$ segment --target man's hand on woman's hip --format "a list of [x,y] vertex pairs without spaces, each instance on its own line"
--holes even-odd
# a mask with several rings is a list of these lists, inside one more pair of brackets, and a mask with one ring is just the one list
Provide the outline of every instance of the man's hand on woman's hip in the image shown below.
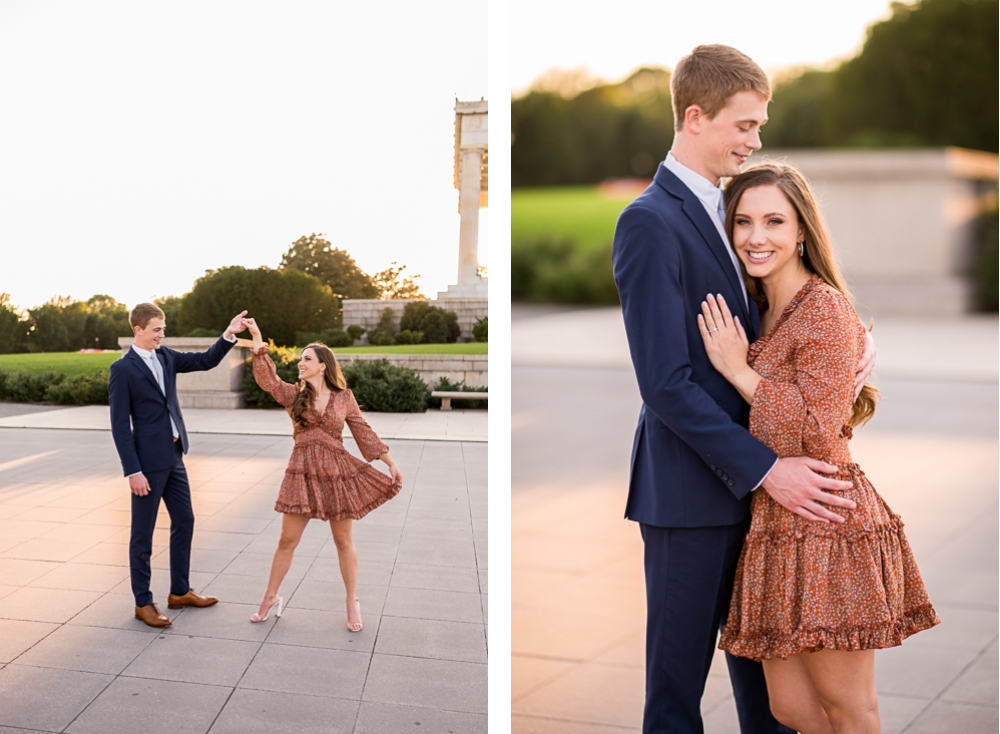
[[852,483],[822,476],[816,472],[832,474],[839,471],[839,467],[808,457],[780,458],[761,486],[774,500],[787,509],[811,521],[843,523],[844,518],[828,509],[824,504],[853,510],[856,505],[849,499],[824,492],[823,489],[844,491],[853,487]]

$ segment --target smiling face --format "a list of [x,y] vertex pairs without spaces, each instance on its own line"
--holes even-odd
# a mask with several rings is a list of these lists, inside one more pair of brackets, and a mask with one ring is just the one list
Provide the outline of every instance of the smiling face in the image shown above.
[[307,348],[303,350],[298,366],[299,379],[304,380],[323,375],[326,367],[324,363],[318,359],[313,349]]
[[717,186],[721,177],[730,177],[739,174],[743,165],[752,152],[761,149],[760,128],[767,120],[767,99],[755,91],[742,91],[733,95],[714,118],[709,119],[697,107],[689,108],[688,123],[692,136],[694,156],[690,163],[684,163]]
[[161,342],[165,335],[165,319],[156,317],[150,318],[145,328],[138,326],[133,327],[135,336],[134,343],[142,349],[149,350],[154,350],[159,348]]
[[745,190],[737,205],[733,219],[733,245],[750,276],[765,279],[781,279],[787,276],[795,277],[806,271],[798,250],[798,243],[804,239],[805,229],[800,223],[795,209],[783,192],[775,185],[764,185]]

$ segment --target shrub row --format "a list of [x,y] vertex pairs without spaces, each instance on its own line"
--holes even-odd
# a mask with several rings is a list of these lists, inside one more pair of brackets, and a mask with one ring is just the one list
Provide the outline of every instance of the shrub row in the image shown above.
[[[379,412],[424,412],[428,406],[440,408],[440,399],[430,397],[431,390],[441,390],[471,392],[482,392],[488,389],[466,387],[463,382],[454,383],[443,377],[432,388],[428,388],[416,370],[403,366],[391,364],[386,358],[376,360],[360,360],[342,367],[347,384],[363,410]],[[275,365],[278,377],[287,383],[295,385],[298,380],[298,357],[293,350],[276,346],[272,344],[268,353]],[[262,407],[273,407],[278,405],[272,396],[258,386],[252,372],[252,359],[246,361],[247,368],[243,388],[247,402]],[[472,399],[452,401],[455,408],[473,408],[486,407],[485,401]]]
[[32,373],[24,371],[10,372],[0,370],[0,400],[15,402],[49,403],[63,405],[108,404],[108,392],[109,370],[68,376],[62,372],[51,371]]
[[575,304],[616,305],[619,301],[612,271],[610,243],[593,249],[582,249],[572,240],[543,238],[538,240],[517,242],[511,248],[511,295],[515,300]]
[[399,323],[399,331],[397,332],[395,311],[389,307],[383,309],[379,322],[369,333],[369,343],[378,346],[385,346],[397,344],[421,344],[456,343],[460,334],[457,313],[431,305],[425,301],[415,301],[405,304]]
[[488,342],[488,317],[484,317],[477,320],[472,330],[473,335],[477,342]]

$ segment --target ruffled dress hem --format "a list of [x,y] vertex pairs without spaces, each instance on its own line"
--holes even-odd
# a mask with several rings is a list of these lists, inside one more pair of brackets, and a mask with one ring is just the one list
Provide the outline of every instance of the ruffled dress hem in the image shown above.
[[917,608],[907,611],[899,620],[879,625],[868,626],[842,627],[835,629],[813,629],[801,628],[789,635],[780,630],[758,630],[752,633],[737,636],[729,634],[724,630],[718,647],[737,656],[759,661],[777,658],[784,659],[797,654],[827,649],[846,651],[856,651],[887,648],[899,646],[909,636],[939,624],[940,620],[931,604],[927,603]]

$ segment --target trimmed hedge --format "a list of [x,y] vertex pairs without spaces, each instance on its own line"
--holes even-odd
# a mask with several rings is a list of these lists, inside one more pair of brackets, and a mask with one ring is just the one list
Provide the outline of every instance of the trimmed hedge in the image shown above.
[[477,320],[472,330],[472,334],[477,342],[488,342],[488,317],[484,317]]
[[[341,364],[348,387],[352,390],[362,410],[380,412],[422,412],[426,410],[430,391],[414,369],[393,365],[383,358],[378,360],[360,360],[350,364]],[[298,366],[299,357],[292,349],[275,346],[272,341],[268,353],[275,365],[278,377],[290,384],[298,383]],[[278,405],[272,396],[258,386],[252,372],[252,358],[246,361],[246,374],[243,384],[244,395],[248,403],[263,407],[274,407]]]
[[381,412],[403,412],[414,413],[426,411],[430,391],[417,372],[410,368],[391,364],[385,358],[377,360],[360,360],[342,368],[347,382],[362,410]]
[[68,377],[64,373],[53,371],[34,373],[23,371],[9,372],[0,370],[0,399],[11,402],[48,403],[62,405],[108,405],[108,391],[109,371],[103,369],[97,372],[72,375]]

